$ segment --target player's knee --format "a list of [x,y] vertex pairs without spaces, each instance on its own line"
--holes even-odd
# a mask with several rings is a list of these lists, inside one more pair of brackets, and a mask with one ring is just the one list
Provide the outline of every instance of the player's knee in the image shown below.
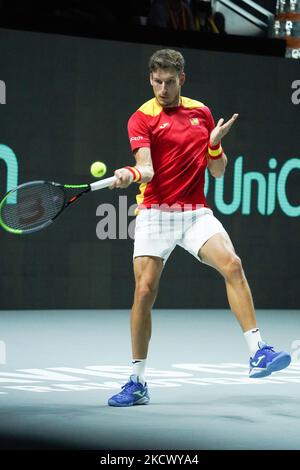
[[135,293],[135,297],[137,301],[142,302],[153,301],[157,295],[157,291],[158,289],[149,283],[145,282],[141,282],[136,285]]
[[232,253],[227,259],[225,264],[223,268],[223,274],[227,279],[236,278],[243,278],[243,271],[241,259],[234,253]]

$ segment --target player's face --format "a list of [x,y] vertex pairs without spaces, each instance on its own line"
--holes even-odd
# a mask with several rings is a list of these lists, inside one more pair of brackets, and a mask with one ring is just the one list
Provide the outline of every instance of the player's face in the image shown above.
[[185,80],[185,74],[183,73],[178,74],[175,69],[158,69],[150,74],[150,82],[153,88],[154,94],[159,104],[164,107],[171,107],[179,105],[180,94],[181,88]]

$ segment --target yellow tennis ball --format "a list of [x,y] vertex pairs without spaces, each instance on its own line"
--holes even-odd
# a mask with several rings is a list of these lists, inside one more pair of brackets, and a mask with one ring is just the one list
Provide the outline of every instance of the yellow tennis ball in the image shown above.
[[99,178],[105,175],[107,170],[105,163],[99,161],[95,161],[92,165],[91,164],[90,171],[93,177]]

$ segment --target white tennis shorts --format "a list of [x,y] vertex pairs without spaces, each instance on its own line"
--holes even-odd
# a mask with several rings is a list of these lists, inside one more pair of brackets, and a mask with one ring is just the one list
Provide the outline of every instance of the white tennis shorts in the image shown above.
[[164,211],[157,209],[144,209],[137,215],[136,220],[134,248],[133,258],[140,256],[154,256],[162,258],[165,263],[172,252],[177,245],[181,246],[199,260],[198,253],[203,244],[214,235],[218,233],[227,233],[220,221],[214,216],[212,210],[208,208],[201,208],[196,210],[180,211]]

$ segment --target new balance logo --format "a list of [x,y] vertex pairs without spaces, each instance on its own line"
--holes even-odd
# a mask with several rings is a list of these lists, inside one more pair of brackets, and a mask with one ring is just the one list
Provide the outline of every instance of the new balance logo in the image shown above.
[[259,358],[257,361],[258,362],[253,362],[253,360],[251,365],[255,367],[257,367],[260,363],[266,356],[264,355],[260,357]]
[[164,123],[160,126],[158,127],[161,129],[163,129],[171,124],[167,123],[169,122],[166,122]]

